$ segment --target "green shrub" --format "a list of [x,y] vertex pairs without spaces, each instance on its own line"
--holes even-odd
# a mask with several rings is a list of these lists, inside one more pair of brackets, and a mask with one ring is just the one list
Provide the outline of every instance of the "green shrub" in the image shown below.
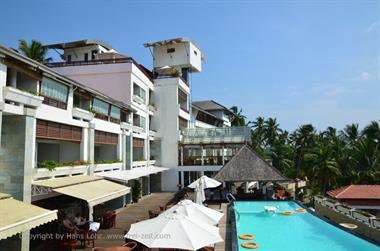
[[123,161],[119,160],[95,160],[95,164],[106,164],[119,163]]
[[131,190],[132,194],[132,199],[134,202],[138,202],[139,199],[141,194],[141,183],[137,180],[136,180],[133,185]]

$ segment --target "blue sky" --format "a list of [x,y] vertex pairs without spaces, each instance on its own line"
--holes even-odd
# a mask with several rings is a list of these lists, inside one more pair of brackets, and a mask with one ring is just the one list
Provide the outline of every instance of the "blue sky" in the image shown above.
[[18,39],[23,38],[27,40],[36,39],[46,43],[52,43],[91,38],[105,41],[124,54],[129,55],[150,68],[152,60],[149,51],[142,46],[144,42],[183,36],[191,38],[200,46],[206,57],[202,72],[193,76],[193,100],[213,99],[228,106],[236,105],[242,108],[244,113],[251,120],[258,116],[276,117],[282,128],[291,130],[302,124],[311,123],[321,130],[330,125],[340,129],[347,123],[358,122],[362,127],[371,120],[380,119],[380,0],[300,1],[244,1],[240,0],[230,1],[146,1],[102,1],[96,0],[88,1],[60,0],[30,1],[2,0],[0,20],[0,43],[12,47],[17,47]]

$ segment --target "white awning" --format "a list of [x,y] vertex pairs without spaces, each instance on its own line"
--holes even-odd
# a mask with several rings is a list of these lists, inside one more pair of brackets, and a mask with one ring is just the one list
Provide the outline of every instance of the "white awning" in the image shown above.
[[150,167],[146,167],[134,168],[130,170],[118,170],[114,171],[104,172],[95,173],[95,175],[105,177],[105,178],[114,180],[119,181],[126,182],[130,180],[137,179],[144,176],[148,176],[149,175],[154,174],[168,170],[169,168],[160,167],[154,166],[148,166]]
[[21,232],[29,230],[38,226],[49,222],[57,219],[57,210],[52,211],[41,208],[31,204],[16,200],[8,196],[8,197],[3,194],[0,194],[0,240],[5,239],[14,235]]
[[119,184],[102,179],[102,180],[93,181],[80,184],[57,188],[53,189],[53,191],[70,196],[78,198],[84,200],[88,202],[89,206],[93,206],[116,198],[120,197],[130,192],[130,188]]

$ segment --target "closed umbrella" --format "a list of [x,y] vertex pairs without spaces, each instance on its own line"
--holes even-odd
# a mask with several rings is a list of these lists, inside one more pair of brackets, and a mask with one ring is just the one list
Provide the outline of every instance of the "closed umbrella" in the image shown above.
[[207,224],[214,225],[218,224],[223,215],[223,213],[217,211],[201,205],[195,203],[190,200],[185,199],[181,201],[174,206],[170,208],[162,213],[161,213],[159,217],[171,214],[175,211],[180,214],[182,214],[191,218]]
[[191,188],[195,189],[197,184],[201,183],[204,188],[205,189],[209,188],[213,188],[217,187],[221,185],[221,182],[218,181],[208,177],[209,176],[204,175],[198,179],[187,186],[190,188]]
[[220,235],[218,228],[192,219],[175,211],[171,212],[173,213],[136,223],[131,225],[129,232],[125,236],[125,238],[131,239],[141,243],[149,248],[171,248],[187,250],[196,250],[214,243],[222,242],[223,240]]
[[196,183],[195,190],[195,203],[200,204],[198,205],[203,205],[203,201],[205,201],[206,200],[203,186],[201,182],[197,184]]

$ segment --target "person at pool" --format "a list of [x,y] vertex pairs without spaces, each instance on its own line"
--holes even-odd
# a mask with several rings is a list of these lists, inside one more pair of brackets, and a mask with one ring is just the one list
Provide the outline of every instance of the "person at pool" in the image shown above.
[[75,216],[74,221],[74,222],[76,226],[81,226],[85,224],[86,223],[86,219],[82,217],[78,212]]

